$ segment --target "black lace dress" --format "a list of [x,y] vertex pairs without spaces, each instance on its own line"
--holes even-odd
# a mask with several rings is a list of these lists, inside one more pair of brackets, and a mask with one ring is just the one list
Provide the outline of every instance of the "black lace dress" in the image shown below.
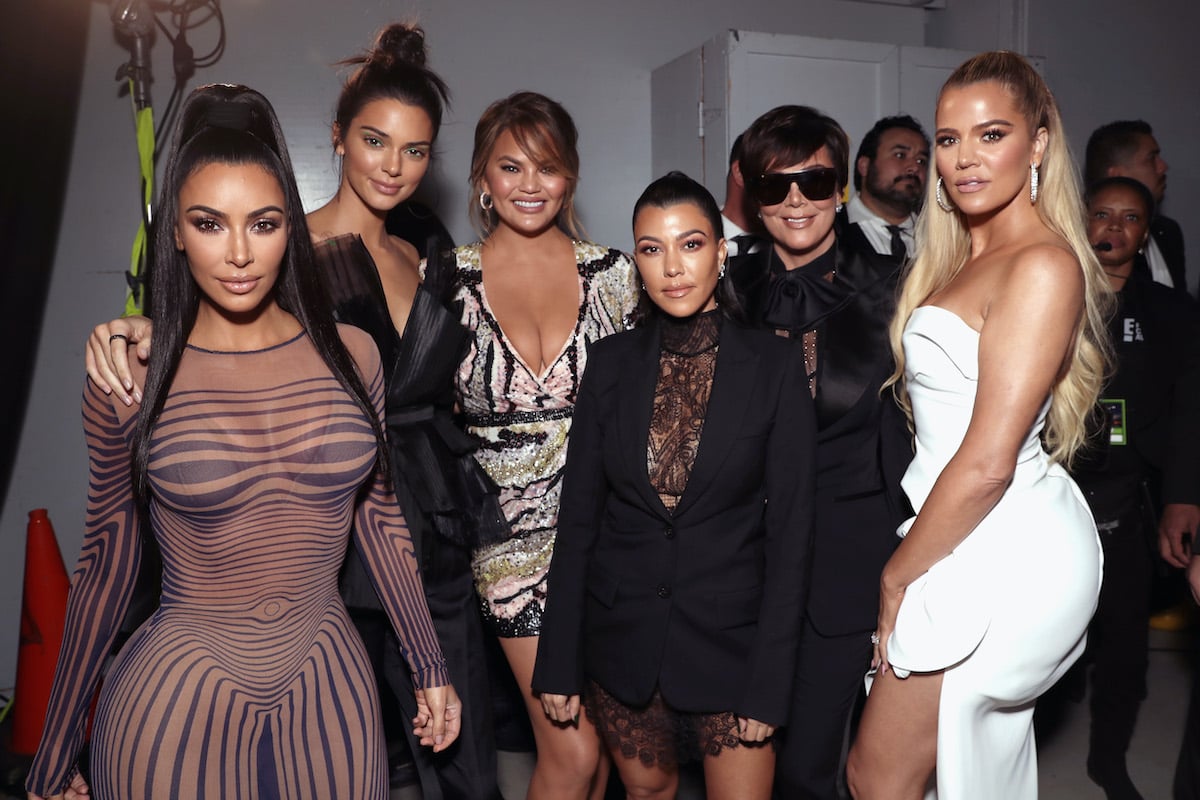
[[[686,487],[698,451],[711,391],[717,356],[721,323],[721,313],[715,310],[681,320],[662,316],[660,362],[647,444],[647,468],[650,482],[668,510],[674,510]],[[594,681],[587,681],[586,711],[611,749],[617,749],[625,758],[637,758],[647,766],[666,766],[699,759],[740,745],[734,712],[708,713],[682,712],[671,707],[656,690],[646,708],[631,708],[610,695]]]

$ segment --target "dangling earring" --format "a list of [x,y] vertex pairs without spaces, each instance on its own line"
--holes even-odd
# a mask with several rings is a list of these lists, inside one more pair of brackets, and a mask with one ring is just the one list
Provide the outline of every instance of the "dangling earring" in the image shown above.
[[1039,179],[1039,174],[1037,165],[1030,163],[1030,198],[1031,204],[1036,204],[1038,195]]
[[478,200],[480,206],[484,212],[490,212],[493,208],[493,202],[491,197],[486,191],[481,191]]
[[719,267],[718,276],[718,281],[724,278],[726,273],[727,265],[727,261],[723,261]]
[[944,211],[948,213],[954,211],[954,207],[947,203],[943,195],[943,180],[940,176],[936,183],[935,194],[935,198],[938,206]]

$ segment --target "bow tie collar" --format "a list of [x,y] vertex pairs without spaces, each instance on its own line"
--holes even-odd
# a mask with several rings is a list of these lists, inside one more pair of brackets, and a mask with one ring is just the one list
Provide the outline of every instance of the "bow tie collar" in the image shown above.
[[836,270],[836,246],[808,264],[794,270],[787,270],[772,248],[769,264],[769,280],[764,307],[763,320],[768,326],[796,333],[811,329],[851,299],[853,288],[837,278],[836,272],[831,280],[825,277]]

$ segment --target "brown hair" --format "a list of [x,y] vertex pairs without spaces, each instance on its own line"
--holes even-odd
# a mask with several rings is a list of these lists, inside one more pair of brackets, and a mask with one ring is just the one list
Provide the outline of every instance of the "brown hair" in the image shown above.
[[740,165],[746,183],[750,188],[770,169],[789,166],[805,161],[814,155],[823,147],[827,148],[837,175],[838,196],[846,188],[848,177],[848,136],[836,121],[810,106],[786,105],[777,107],[765,113],[755,120],[743,135]]
[[524,152],[535,162],[555,168],[568,182],[568,189],[556,222],[564,232],[577,239],[584,238],[582,227],[575,213],[574,196],[579,177],[578,134],[572,118],[561,104],[541,94],[524,90],[494,102],[484,111],[475,129],[474,144],[469,178],[474,195],[469,202],[470,216],[481,236],[485,238],[496,228],[497,218],[494,211],[484,210],[478,201],[488,160],[500,136],[505,132],[510,133]]
[[448,89],[440,77],[426,67],[425,34],[420,27],[406,23],[392,23],[381,30],[370,50],[363,54],[340,61],[339,65],[356,67],[341,89],[335,115],[339,140],[364,106],[378,99],[391,99],[422,109],[429,117],[435,139],[439,131],[444,109],[449,97]]

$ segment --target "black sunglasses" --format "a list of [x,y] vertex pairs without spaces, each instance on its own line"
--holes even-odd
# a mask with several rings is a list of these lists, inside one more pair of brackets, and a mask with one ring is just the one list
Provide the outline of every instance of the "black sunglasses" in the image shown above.
[[788,195],[792,184],[796,184],[805,198],[811,201],[822,201],[833,197],[837,189],[837,170],[831,167],[816,167],[797,172],[787,173],[770,173],[762,175],[751,186],[753,198],[761,205],[775,205],[784,201]]

